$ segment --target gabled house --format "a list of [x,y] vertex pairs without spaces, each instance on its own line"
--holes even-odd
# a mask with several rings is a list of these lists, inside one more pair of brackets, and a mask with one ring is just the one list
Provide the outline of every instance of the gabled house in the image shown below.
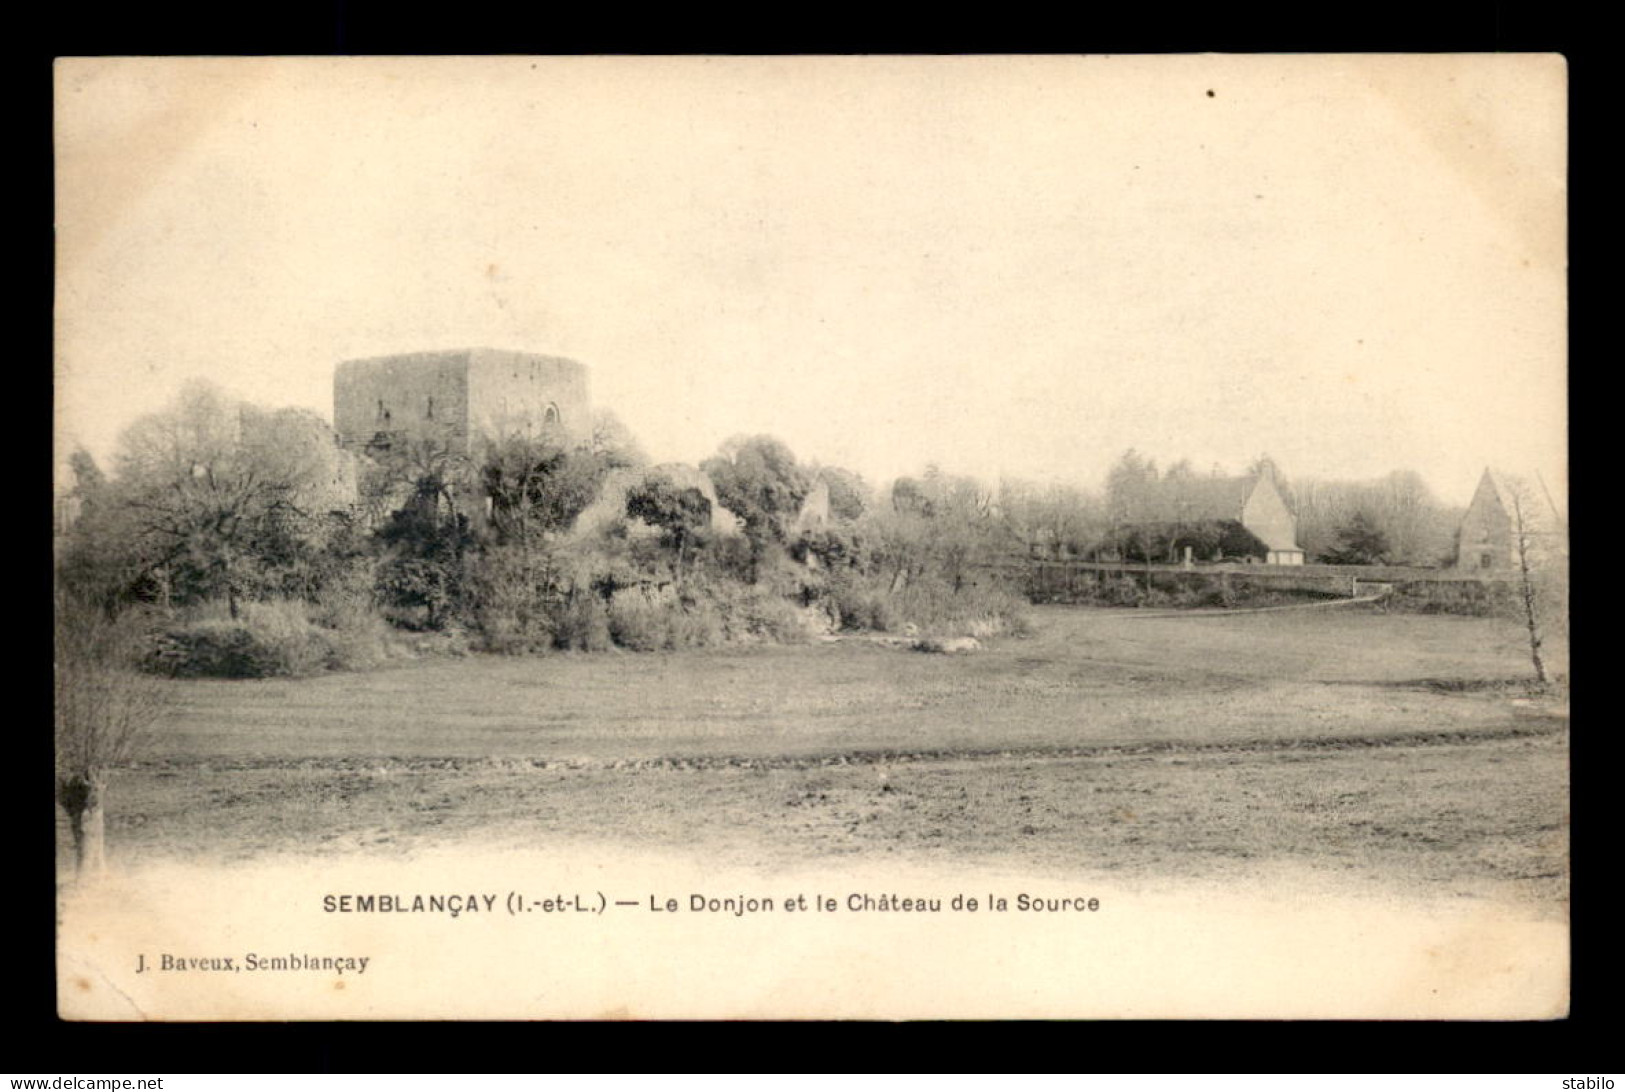
[[1507,483],[1486,467],[1461,524],[1458,536],[1456,566],[1462,568],[1489,570],[1509,567],[1514,563],[1513,540],[1513,519],[1510,508]]
[[1198,555],[1244,556],[1279,565],[1303,565],[1306,553],[1296,540],[1297,521],[1276,483],[1274,467],[1266,462],[1258,474],[1239,477],[1186,477],[1147,482],[1131,500],[1123,521],[1126,527],[1152,531],[1175,546],[1192,545]]

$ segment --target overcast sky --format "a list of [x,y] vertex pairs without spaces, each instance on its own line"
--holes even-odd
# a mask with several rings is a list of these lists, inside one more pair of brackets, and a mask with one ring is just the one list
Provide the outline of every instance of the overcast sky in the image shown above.
[[1411,467],[1446,500],[1465,503],[1486,463],[1565,482],[1566,73],[1556,57],[1383,58],[75,60],[58,64],[58,449],[80,442],[105,461],[123,427],[198,375],[256,403],[307,406],[329,418],[336,361],[398,351],[483,346],[570,356],[590,366],[595,403],[614,409],[657,459],[701,460],[733,433],[774,433],[804,458],[851,466],[877,482],[935,461],[954,471],[1096,484],[1124,448],[1234,471],[1268,451],[1289,478],[1367,477]]

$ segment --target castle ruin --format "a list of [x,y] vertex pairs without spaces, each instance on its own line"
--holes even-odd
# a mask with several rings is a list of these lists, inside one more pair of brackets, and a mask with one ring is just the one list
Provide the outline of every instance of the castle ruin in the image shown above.
[[350,451],[383,450],[405,442],[431,441],[466,455],[478,440],[555,435],[566,447],[587,441],[591,433],[591,409],[586,366],[570,359],[533,354],[478,348],[410,353],[344,361],[337,365],[334,382],[334,429],[339,443]]

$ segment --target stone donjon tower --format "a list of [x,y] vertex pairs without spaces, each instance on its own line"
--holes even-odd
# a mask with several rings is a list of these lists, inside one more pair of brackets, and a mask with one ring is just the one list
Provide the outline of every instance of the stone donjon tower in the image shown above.
[[466,455],[477,439],[554,434],[569,445],[589,439],[591,406],[585,365],[560,357],[486,349],[464,349],[393,355],[345,361],[337,366],[334,383],[334,429],[340,444],[350,450],[393,446],[401,442],[433,440]]

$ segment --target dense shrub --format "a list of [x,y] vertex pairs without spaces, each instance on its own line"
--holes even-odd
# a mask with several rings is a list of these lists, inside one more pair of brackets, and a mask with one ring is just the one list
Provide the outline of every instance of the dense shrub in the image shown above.
[[521,655],[542,652],[555,647],[558,635],[552,623],[552,617],[544,613],[532,619],[523,620],[510,613],[484,608],[478,613],[477,630],[480,651],[506,655]]
[[144,662],[147,669],[180,677],[254,678],[315,675],[330,670],[356,670],[374,667],[403,651],[386,624],[372,612],[316,608],[294,600],[243,603],[235,620],[224,605],[208,604],[193,609],[158,634]]
[[741,608],[736,616],[735,625],[742,626],[747,639],[762,640],[785,644],[803,643],[814,638],[827,628],[825,615],[818,610],[797,606],[787,599],[771,594],[747,594],[737,606]]
[[[957,589],[940,577],[922,574],[893,592],[888,579],[851,570],[815,570],[780,557],[758,568],[759,583],[749,584],[710,569],[697,571],[681,582],[640,573],[622,557],[585,557],[565,574],[557,567],[541,581],[520,573],[494,552],[475,570],[469,586],[480,591],[473,617],[475,646],[483,651],[509,654],[620,649],[643,652],[736,645],[804,643],[835,630],[891,632],[948,639],[1025,633],[1027,624],[1023,601],[999,585],[965,584]],[[470,639],[454,622],[412,633],[392,628],[379,614],[365,588],[335,589],[315,604],[286,600],[243,604],[238,619],[217,603],[193,609],[164,628],[147,662],[151,668],[176,676],[242,678],[313,675],[324,671],[370,668],[396,657],[467,653]]]
[[967,583],[956,589],[944,580],[923,579],[910,582],[894,599],[895,609],[908,625],[913,625],[920,633],[934,637],[972,636],[980,639],[1003,635],[1024,635],[1031,631],[1025,600],[1000,585]]
[[364,670],[379,666],[401,654],[402,644],[390,626],[374,613],[351,618],[331,627],[322,627],[321,632],[330,647],[325,667],[330,670]]
[[1149,597],[1144,582],[1128,575],[1115,575],[1098,583],[1098,601],[1109,606],[1139,607],[1145,605]]
[[826,615],[819,609],[799,606],[783,595],[761,585],[747,585],[726,581],[708,581],[687,589],[687,596],[716,629],[724,643],[803,643],[829,628]]
[[1202,609],[1227,609],[1237,606],[1240,601],[1236,588],[1230,579],[1223,574],[1216,576],[1201,575],[1190,579],[1177,579],[1166,594],[1166,603],[1178,607]]
[[1206,581],[1207,587],[1203,603],[1208,606],[1227,609],[1235,607],[1240,601],[1233,581],[1226,574]]
[[833,526],[803,533],[791,546],[790,553],[798,562],[805,563],[811,557],[819,567],[833,570],[862,567],[867,560],[867,545],[860,534],[851,527]]
[[726,636],[724,618],[714,602],[706,598],[696,598],[683,600],[681,610],[673,615],[671,626],[672,648],[702,648],[718,646],[725,642]]
[[740,535],[726,535],[714,539],[697,561],[712,580],[730,580],[746,584],[752,578],[756,562],[750,542]]
[[742,638],[745,627],[737,624],[731,636],[725,607],[703,589],[689,589],[680,595],[668,587],[660,589],[646,588],[622,590],[614,596],[609,606],[610,633],[617,646],[632,651],[651,651],[714,647]]
[[487,549],[470,567],[472,619],[483,650],[503,654],[523,654],[542,651],[554,647],[556,636],[557,595],[551,592],[547,559],[525,550],[499,546]]
[[325,670],[336,653],[327,631],[309,621],[303,604],[286,601],[271,603],[244,603],[238,618],[220,617],[220,610],[208,609],[190,612],[195,616],[163,631],[149,661],[158,671],[182,677],[247,678],[312,675]]
[[1030,631],[1026,600],[999,583],[963,583],[957,588],[943,576],[919,575],[894,592],[889,579],[881,575],[830,581],[819,603],[837,627],[845,631],[908,632],[946,638],[971,635],[980,639],[1001,635],[1023,635]]
[[1392,593],[1383,601],[1389,609],[1427,614],[1445,614],[1478,617],[1519,617],[1520,605],[1517,581],[1464,581],[1403,581],[1394,583]]
[[389,621],[407,629],[437,629],[455,619],[466,595],[461,574],[462,562],[454,558],[393,557],[385,560],[377,567],[377,591]]
[[1316,600],[1335,599],[1347,595],[1347,585],[1337,588],[1310,579],[1296,582],[1250,576],[1242,573],[1158,570],[1151,575],[1149,589],[1144,571],[1087,571],[1071,573],[1035,570],[1028,574],[1027,592],[1030,601],[1087,604],[1116,607],[1166,607],[1190,609],[1235,609],[1298,605]]
[[[371,566],[354,566],[343,578],[329,582],[312,602],[304,607],[307,621],[322,629],[333,648],[328,667],[341,670],[359,670],[374,667],[401,653],[402,647],[400,636],[381,616],[374,600]],[[269,604],[249,604],[249,613],[264,609]],[[279,608],[292,612],[297,602]]]
[[594,594],[578,593],[565,599],[554,608],[552,615],[553,646],[557,649],[571,651],[604,651],[613,647],[608,612],[603,599]]
[[833,587],[826,602],[834,623],[842,630],[888,632],[901,630],[906,623],[885,587],[866,582],[844,582]]
[[609,635],[617,646],[634,651],[652,651],[674,647],[673,617],[681,614],[681,607],[670,597],[658,597],[649,590],[641,587],[622,589],[614,593],[607,607]]
[[721,582],[689,582],[679,593],[673,586],[622,588],[611,597],[607,611],[609,633],[616,646],[633,651],[649,651],[712,647],[725,644],[802,643],[832,628],[825,613],[817,607],[800,607],[790,600],[759,587]]
[[407,634],[391,629],[389,630],[392,646],[404,644],[405,651],[401,654],[406,656],[451,657],[465,657],[475,650],[477,643],[466,630],[453,624],[438,630]]

